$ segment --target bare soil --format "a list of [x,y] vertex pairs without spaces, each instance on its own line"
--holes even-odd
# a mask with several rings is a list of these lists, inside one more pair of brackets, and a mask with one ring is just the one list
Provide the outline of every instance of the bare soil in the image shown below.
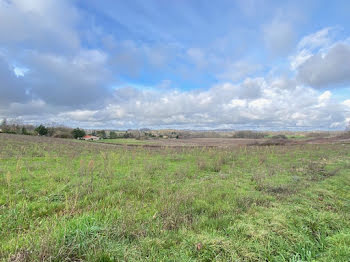
[[[112,146],[121,147],[133,147],[156,148],[160,148],[169,147],[173,148],[190,147],[218,147],[227,148],[234,147],[249,146],[292,145],[315,144],[350,144],[350,138],[337,137],[321,138],[314,138],[305,140],[291,139],[249,139],[227,138],[199,138],[177,139],[162,139],[146,140],[144,144],[131,144],[105,143],[101,143],[86,141],[80,141],[68,139],[54,138],[31,136],[30,137],[21,135],[4,134],[0,134],[0,147],[6,145],[6,138],[15,137],[18,142],[28,140],[36,141],[39,143],[49,140],[53,143],[72,145],[76,143],[84,143],[96,146],[104,146],[108,147]],[[152,143],[147,144],[147,141],[151,141]]]
[[[350,139],[345,139],[337,137],[331,137],[329,138],[314,138],[306,140],[290,139],[248,139],[226,138],[199,138],[177,139],[164,139],[152,140],[152,144],[142,144],[138,145],[132,144],[123,144],[113,143],[113,144],[118,146],[137,147],[157,148],[162,147],[229,147],[252,146],[259,146],[282,145],[291,145],[314,144],[323,144],[346,143],[350,143]],[[105,144],[112,144],[110,142]]]

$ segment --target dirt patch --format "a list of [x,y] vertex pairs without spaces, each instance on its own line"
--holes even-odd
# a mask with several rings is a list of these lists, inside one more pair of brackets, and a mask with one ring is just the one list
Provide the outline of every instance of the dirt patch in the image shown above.
[[188,148],[195,147],[227,147],[244,146],[258,143],[259,139],[246,139],[226,138],[191,138],[187,139],[164,139],[152,140],[152,144],[142,144],[138,145],[134,144],[129,144],[107,143],[102,144],[111,144],[120,146],[135,147],[157,148],[162,147],[190,147]]
[[218,147],[223,148],[229,148],[247,146],[287,146],[294,145],[315,144],[319,144],[350,143],[350,139],[343,139],[336,137],[329,138],[315,138],[306,140],[288,139],[249,139],[227,138],[200,138],[178,139],[164,139],[152,140],[152,144],[132,144],[104,143],[100,143],[98,144],[114,145],[114,146],[131,148],[136,147],[140,147],[153,149],[170,147],[168,148],[194,148],[201,147],[214,148]]
[[88,146],[99,148],[105,147],[112,148],[113,146],[118,147],[124,147],[129,148],[140,147],[153,149],[169,147],[170,148],[184,148],[182,147],[190,148],[205,147],[212,148],[216,147],[227,148],[247,146],[275,146],[292,145],[315,144],[346,144],[350,143],[350,138],[335,137],[323,138],[314,138],[305,140],[291,139],[256,139],[234,138],[199,138],[177,139],[154,139],[150,141],[153,143],[137,144],[101,142],[80,141],[71,139],[53,138],[33,136],[12,135],[6,134],[0,134],[0,142],[1,138],[5,141],[8,139],[15,139],[19,143],[25,143],[29,139],[30,141],[39,143],[48,142],[60,144],[65,144],[69,146],[75,147],[77,143],[82,143]]

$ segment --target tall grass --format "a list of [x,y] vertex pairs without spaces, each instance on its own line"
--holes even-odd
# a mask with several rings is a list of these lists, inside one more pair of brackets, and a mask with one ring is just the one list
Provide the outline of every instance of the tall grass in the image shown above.
[[333,145],[255,146],[225,149],[215,148],[127,148],[110,145],[86,143],[79,141],[0,134],[0,261],[325,261],[350,261],[350,145]]

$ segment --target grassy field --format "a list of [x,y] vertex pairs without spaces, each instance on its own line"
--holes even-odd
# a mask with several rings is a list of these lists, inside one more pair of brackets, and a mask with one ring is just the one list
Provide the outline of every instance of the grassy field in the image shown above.
[[119,138],[117,139],[104,139],[96,141],[94,142],[105,143],[112,144],[129,145],[141,145],[154,144],[154,141],[150,140],[139,140],[132,138]]
[[0,134],[0,261],[294,261],[350,261],[350,144],[297,145],[291,146],[254,146],[225,149],[221,148],[161,148],[125,147],[69,140]]

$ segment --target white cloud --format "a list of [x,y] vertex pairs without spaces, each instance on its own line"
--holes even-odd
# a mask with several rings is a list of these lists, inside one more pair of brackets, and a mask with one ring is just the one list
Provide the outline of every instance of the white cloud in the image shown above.
[[323,104],[329,101],[331,97],[332,93],[329,91],[325,91],[325,92],[321,94],[318,98],[319,103],[322,104]]
[[69,112],[60,114],[61,117],[65,117],[70,119],[74,121],[92,121],[96,120],[94,118],[97,112],[99,111],[93,110],[77,110]]
[[[219,84],[207,90],[201,91],[181,91],[154,89],[145,90],[132,88],[118,88],[113,96],[102,108],[94,110],[75,110],[63,112],[54,117],[46,117],[52,121],[58,122],[67,121],[72,125],[79,123],[87,127],[94,127],[108,124],[109,126],[115,128],[146,127],[211,128],[235,128],[239,127],[254,128],[260,127],[271,128],[290,128],[294,129],[317,128],[344,128],[346,124],[346,118],[350,118],[350,113],[346,111],[349,105],[348,100],[341,103],[332,100],[331,91],[320,93],[312,88],[295,86],[294,88],[280,88],[276,83],[276,78],[269,81],[262,78],[248,79],[240,85],[224,84]],[[248,85],[258,86],[260,91],[246,94]]]
[[74,107],[94,103],[105,97],[107,91],[104,87],[108,82],[110,78],[110,73],[106,66],[107,60],[107,55],[103,52],[96,50],[82,50],[78,53],[71,57],[34,52],[30,52],[26,54],[23,60],[30,68],[25,77],[27,83],[31,88],[31,95],[35,97],[43,100],[50,104],[57,105],[62,105]]
[[230,103],[228,103],[226,107],[230,108],[239,107],[245,107],[247,103],[247,101],[242,99],[232,99]]
[[106,84],[109,80],[109,73],[107,68],[108,58],[106,54],[99,50],[82,48],[80,44],[80,37],[76,27],[80,18],[78,12],[70,1],[64,0],[60,1],[48,0],[0,0],[0,46],[2,50],[0,60],[0,78],[3,83],[0,87],[1,95],[0,99],[2,108],[12,103],[13,112],[19,112],[19,108],[30,105],[37,107],[32,101],[44,101],[48,108],[53,105],[57,107],[64,106],[69,107],[70,109],[83,106],[98,102],[101,97],[106,95]]
[[327,27],[325,28],[320,30],[316,32],[306,36],[301,39],[297,46],[298,50],[309,50],[311,51],[316,49],[325,47],[330,45],[332,41],[330,35],[330,33],[335,31],[336,29],[337,28]]
[[0,0],[0,44],[7,45],[11,47],[25,43],[26,48],[41,48],[47,50],[55,50],[58,48],[63,52],[66,48],[73,49],[79,48],[80,42],[79,37],[74,28],[78,18],[78,13],[67,0],[60,1],[48,0]]
[[318,53],[310,57],[303,63],[298,67],[298,79],[302,82],[306,84],[316,88],[329,87],[335,87],[342,84],[350,84],[350,45],[343,43],[337,43],[328,49],[326,53]]
[[295,55],[290,57],[291,62],[290,63],[290,67],[292,71],[294,71],[296,70],[311,57],[312,57],[312,55],[310,51],[304,49],[300,51]]
[[21,103],[16,102],[10,103],[10,104],[7,109],[11,114],[18,115],[31,115],[36,114],[40,115],[44,113],[51,113],[50,106],[40,99],[34,99],[27,102]]
[[316,88],[335,88],[340,85],[345,85],[350,83],[350,44],[348,40],[337,40],[337,35],[340,28],[334,27],[327,27],[312,34],[308,35],[301,39],[297,46],[297,53],[289,57],[290,61],[290,69],[296,73],[297,80],[301,83]]
[[350,108],[350,99],[348,99],[344,101],[343,100],[342,104]]
[[16,76],[18,77],[22,77],[26,74],[25,73],[29,71],[29,69],[27,68],[21,67],[17,67],[15,66],[13,70]]
[[324,52],[335,42],[332,38],[336,33],[338,29],[334,27],[326,27],[314,33],[308,35],[302,38],[299,42],[297,46],[297,53],[289,57],[290,61],[290,67],[293,71],[297,70],[299,66],[300,66],[315,54]]

